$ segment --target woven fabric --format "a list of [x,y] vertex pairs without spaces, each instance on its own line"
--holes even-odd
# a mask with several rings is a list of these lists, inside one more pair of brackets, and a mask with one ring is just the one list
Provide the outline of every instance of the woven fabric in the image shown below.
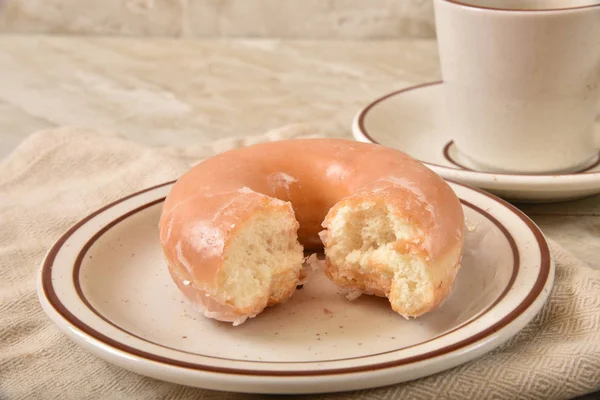
[[[31,136],[0,164],[0,381],[0,399],[255,399],[263,396],[212,391],[181,386],[144,377],[104,362],[73,344],[44,316],[36,295],[36,274],[46,251],[68,227],[100,206],[141,189],[174,179],[199,160],[231,148],[277,139],[316,136],[303,126],[289,126],[254,138],[223,140],[210,145],[185,148],[152,148],[126,141],[108,132],[63,128],[39,132]],[[555,284],[548,302],[534,320],[508,343],[479,359],[434,376],[394,386],[356,392],[305,396],[323,399],[475,399],[559,399],[571,397],[600,389],[600,271],[592,270],[556,244],[550,243],[557,265]]]

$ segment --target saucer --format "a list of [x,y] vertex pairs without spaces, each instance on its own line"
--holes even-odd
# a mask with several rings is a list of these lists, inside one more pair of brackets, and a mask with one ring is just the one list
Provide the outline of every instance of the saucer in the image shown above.
[[[577,172],[543,175],[497,173],[481,171],[460,156],[449,133],[445,130],[439,117],[441,106],[441,82],[432,82],[392,92],[370,103],[357,114],[353,122],[353,135],[358,141],[376,143],[404,151],[446,179],[478,187],[508,199],[525,202],[549,202],[570,200],[600,193],[600,156]],[[596,120],[595,130],[600,139],[600,120]]]

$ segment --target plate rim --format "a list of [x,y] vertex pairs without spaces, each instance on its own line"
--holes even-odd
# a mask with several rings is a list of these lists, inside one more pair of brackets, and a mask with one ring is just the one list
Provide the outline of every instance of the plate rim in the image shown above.
[[[96,342],[92,345],[96,347],[107,346],[124,355],[140,358],[145,362],[156,363],[170,367],[182,368],[199,372],[210,372],[236,376],[239,375],[259,377],[283,377],[333,376],[354,373],[368,373],[430,360],[437,357],[451,354],[477,344],[516,321],[542,298],[540,306],[546,301],[549,290],[544,294],[544,289],[553,281],[554,263],[547,241],[538,226],[516,207],[485,191],[456,182],[452,183],[489,198],[507,209],[521,220],[533,235],[540,257],[540,264],[535,283],[521,302],[512,309],[498,321],[468,337],[438,349],[405,358],[358,366],[341,367],[333,369],[293,370],[280,371],[274,370],[250,370],[199,364],[182,360],[173,359],[135,348],[105,335],[82,321],[62,303],[54,291],[51,277],[54,260],[66,241],[91,219],[120,203],[153,190],[173,184],[176,181],[170,181],[135,192],[109,203],[86,216],[70,227],[52,246],[41,263],[38,278],[38,296],[43,305],[50,307],[53,311],[70,330],[74,329]],[[163,195],[126,211],[94,231],[77,253],[77,258],[82,257],[90,246],[109,229],[128,217],[142,210],[163,201]],[[511,235],[503,231],[507,228],[491,214],[475,205],[471,204],[478,211],[500,228],[507,239],[515,256]],[[516,275],[514,272],[507,287],[492,305],[472,319],[451,331],[459,329],[483,315],[497,304],[510,288]],[[58,324],[43,307],[53,323]],[[99,316],[93,308],[85,304],[93,312]],[[68,268],[74,274],[77,268]],[[368,355],[357,358],[365,358],[377,355]],[[390,352],[399,351],[403,349],[394,349]],[[316,360],[309,363],[322,363]],[[430,340],[442,337],[446,333]],[[537,314],[538,308],[531,318]],[[275,364],[280,362],[269,362]]]
[[[418,159],[417,160],[440,174],[448,176],[451,174],[453,179],[461,179],[491,183],[492,180],[499,184],[545,185],[554,183],[559,184],[578,184],[586,182],[596,182],[600,181],[600,171],[586,171],[574,173],[564,173],[537,175],[533,174],[523,174],[480,171],[462,168],[452,167]],[[381,145],[367,130],[365,126],[365,120],[370,111],[380,103],[390,98],[420,89],[438,86],[444,83],[442,80],[436,80],[409,86],[389,92],[371,101],[357,112],[354,117],[352,125],[352,132],[355,139]],[[600,150],[598,158],[592,165],[587,167],[586,169],[597,167],[600,163]],[[404,151],[396,147],[393,147],[401,151]]]

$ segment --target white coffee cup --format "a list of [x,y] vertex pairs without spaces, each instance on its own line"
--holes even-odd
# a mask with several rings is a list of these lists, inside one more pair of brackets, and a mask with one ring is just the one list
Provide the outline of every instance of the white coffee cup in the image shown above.
[[438,44],[442,70],[446,125],[461,155],[481,169],[509,173],[547,173],[573,171],[595,162],[599,152],[594,138],[593,125],[598,113],[600,101],[600,0],[434,0]]

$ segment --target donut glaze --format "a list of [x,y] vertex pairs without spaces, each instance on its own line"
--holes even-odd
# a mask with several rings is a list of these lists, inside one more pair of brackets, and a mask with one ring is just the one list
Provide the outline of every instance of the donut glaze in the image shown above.
[[[230,238],[257,210],[267,208],[287,209],[295,215],[298,240],[305,250],[316,250],[324,246],[319,235],[328,224],[336,210],[336,204],[347,204],[371,197],[381,199],[393,205],[400,217],[419,227],[419,237],[408,240],[397,240],[396,249],[407,254],[419,254],[441,281],[430,309],[437,307],[450,291],[459,263],[463,240],[463,212],[459,200],[452,190],[440,177],[417,161],[399,151],[381,146],[339,139],[299,139],[261,144],[229,151],[207,159],[191,169],[176,182],[165,200],[159,226],[161,243],[172,278],[185,295],[209,317],[234,322],[259,314],[265,305],[243,310],[234,308],[226,297],[219,294],[217,279]],[[385,296],[385,284],[370,288],[360,285],[347,284],[364,292]],[[269,299],[268,306],[283,301],[293,294],[293,289],[278,299]],[[322,235],[327,250],[327,232]]]

